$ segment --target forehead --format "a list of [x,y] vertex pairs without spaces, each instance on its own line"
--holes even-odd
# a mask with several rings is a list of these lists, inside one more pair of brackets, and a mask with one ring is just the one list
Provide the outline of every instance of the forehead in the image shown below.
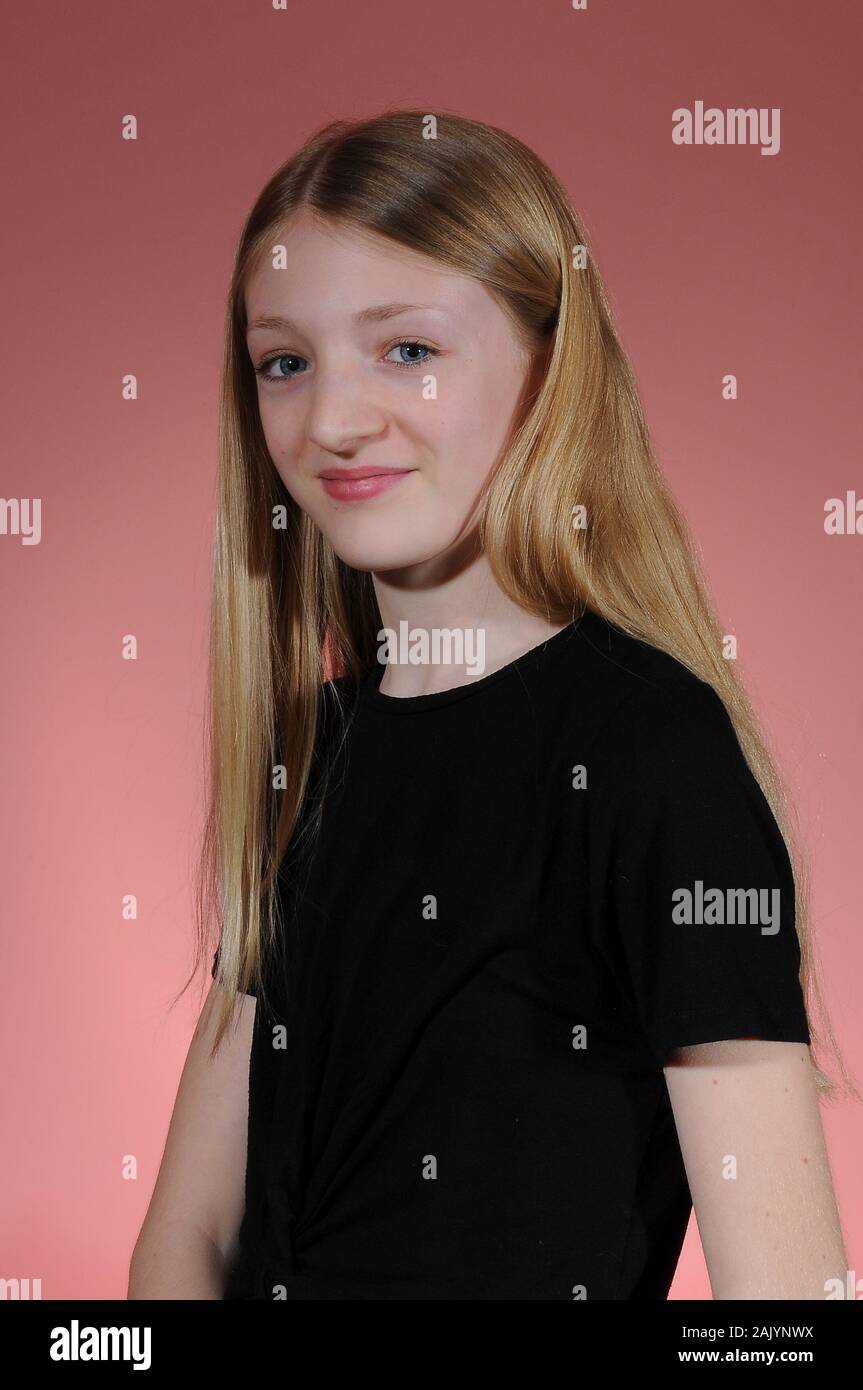
[[[399,302],[416,305],[452,319],[496,307],[487,290],[478,281],[382,235],[316,217],[304,210],[274,232],[247,276],[244,292],[247,321],[272,314],[321,324],[351,321],[370,306]],[[274,265],[275,248],[284,246],[284,254]]]

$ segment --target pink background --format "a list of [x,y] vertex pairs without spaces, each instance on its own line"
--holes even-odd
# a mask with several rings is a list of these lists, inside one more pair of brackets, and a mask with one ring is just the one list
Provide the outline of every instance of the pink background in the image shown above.
[[[439,0],[433,5],[290,0],[286,13],[246,0],[201,5],[80,3],[66,9],[37,0],[4,19],[3,130],[6,206],[0,226],[5,271],[3,496],[42,498],[42,543],[1,535],[4,744],[0,848],[3,912],[1,1276],[42,1279],[43,1298],[124,1298],[129,1256],[149,1199],[198,1002],[194,988],[168,1013],[191,959],[191,881],[201,813],[205,638],[223,307],[234,242],[249,204],[273,169],[324,121],[402,105],[477,116],[521,136],[559,173],[585,219],[641,389],[660,457],[696,535],[727,631],[738,634],[741,669],[799,803],[814,865],[814,916],[833,1019],[850,1066],[863,1073],[858,1005],[861,970],[861,536],[825,536],[824,501],[863,487],[859,442],[860,6],[807,0],[613,0],[576,13],[566,0]],[[671,111],[705,105],[781,108],[781,153],[764,157],[755,146],[677,147],[671,141]],[[846,1103],[823,1110],[851,1266],[861,1261],[860,1108]],[[710,1289],[693,1222],[672,1297],[708,1298]],[[738,374],[740,399],[722,401],[721,377]],[[121,377],[138,375],[139,401],[121,400]],[[121,140],[121,118],[138,116],[138,142]],[[120,659],[125,633],[137,634],[139,660]],[[123,921],[121,898],[135,893],[139,920]],[[137,1180],[122,1177],[127,1154],[137,1157]]]

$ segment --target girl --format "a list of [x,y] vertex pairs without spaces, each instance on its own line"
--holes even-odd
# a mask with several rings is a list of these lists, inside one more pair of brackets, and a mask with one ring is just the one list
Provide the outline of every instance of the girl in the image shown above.
[[129,1298],[410,1299],[666,1299],[694,1201],[715,1298],[818,1298],[847,1268],[819,1115],[818,1092],[832,1087],[810,1058],[814,985],[801,879],[786,846],[782,790],[736,676],[681,516],[657,468],[637,393],[582,226],[557,178],[521,141],[477,121],[399,111],[322,129],[268,182],[246,221],[236,259],[227,315],[212,627],[212,797],[203,860],[198,966],[221,928],[211,987],[184,1069],[158,1181],[131,1263]]

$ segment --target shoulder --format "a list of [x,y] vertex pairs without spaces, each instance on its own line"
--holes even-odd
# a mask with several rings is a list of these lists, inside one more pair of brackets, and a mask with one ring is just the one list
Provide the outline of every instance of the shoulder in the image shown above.
[[333,699],[348,696],[351,694],[354,688],[345,674],[332,678],[322,683],[322,693],[325,699]]
[[593,641],[586,686],[591,692],[594,714],[589,734],[579,745],[587,775],[591,818],[595,827],[622,824],[659,835],[661,839],[725,836],[735,843],[753,845],[763,835],[775,842],[777,833],[765,794],[747,759],[732,716],[718,690],[668,654],[614,628]]
[[712,685],[702,680],[674,656],[626,632],[592,612],[579,625],[568,656],[569,670],[565,681],[570,699],[575,692],[578,715],[591,730],[591,742],[598,747],[615,747],[623,758],[628,754],[643,756],[651,750],[726,750],[738,747],[736,731],[723,699]]
[[347,713],[353,705],[356,693],[356,685],[350,682],[347,676],[342,675],[331,679],[322,683],[320,709],[321,715],[324,720],[331,720],[334,716]]
[[318,739],[320,745],[331,748],[335,739],[339,744],[345,735],[350,724],[357,705],[357,685],[344,675],[340,675],[322,683],[319,706]]

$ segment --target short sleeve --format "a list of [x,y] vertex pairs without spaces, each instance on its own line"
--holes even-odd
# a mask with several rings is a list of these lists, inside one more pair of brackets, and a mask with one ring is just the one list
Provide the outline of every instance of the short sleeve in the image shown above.
[[[217,974],[220,952],[219,947],[214,954],[211,973],[213,979],[215,979]],[[257,998],[257,992],[254,979],[245,992],[246,995]]]
[[587,761],[589,860],[595,938],[637,1017],[653,1056],[662,1064],[671,1048],[716,1040],[749,1037],[810,1043],[800,972],[800,950],[795,928],[794,877],[787,846],[761,787],[748,766],[728,712],[714,688],[694,677],[689,680],[648,686],[625,702],[603,731]]

